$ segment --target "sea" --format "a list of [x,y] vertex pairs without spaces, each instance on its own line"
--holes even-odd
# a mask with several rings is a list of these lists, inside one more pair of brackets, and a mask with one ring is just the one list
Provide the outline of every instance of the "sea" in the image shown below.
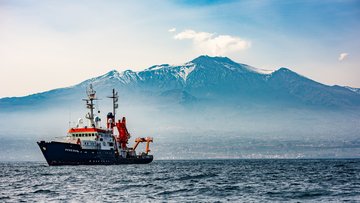
[[0,202],[360,202],[360,159],[236,159],[232,160],[155,160],[151,163],[146,165],[118,165],[96,166],[49,166],[44,162],[0,162]]

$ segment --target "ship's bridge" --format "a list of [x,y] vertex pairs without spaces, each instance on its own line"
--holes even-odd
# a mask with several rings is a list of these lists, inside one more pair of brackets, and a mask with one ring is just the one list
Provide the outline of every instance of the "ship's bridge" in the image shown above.
[[97,133],[95,132],[102,133],[110,133],[113,131],[99,128],[90,128],[84,127],[86,128],[70,128],[68,132],[69,133]]
[[114,142],[115,140],[112,134],[112,131],[110,130],[101,129],[97,128],[70,128],[68,132],[68,140],[71,140],[77,142],[82,145],[83,148],[94,148],[98,147],[96,148],[107,149],[114,149]]

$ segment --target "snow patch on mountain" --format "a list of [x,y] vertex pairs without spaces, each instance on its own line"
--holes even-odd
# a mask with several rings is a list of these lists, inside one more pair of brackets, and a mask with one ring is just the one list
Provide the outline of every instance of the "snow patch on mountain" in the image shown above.
[[235,67],[228,64],[220,64],[222,65],[228,69],[234,71],[236,71],[236,68]]
[[190,63],[185,64],[185,66],[181,66],[178,74],[186,83],[187,78],[191,72],[195,69],[196,65],[190,62]]
[[271,70],[261,69],[249,66],[248,66],[250,69],[257,73],[262,74],[268,75],[273,73],[275,70]]
[[141,79],[137,72],[135,72],[131,70],[128,70],[124,71],[119,74],[118,73],[118,78],[116,78],[124,84],[130,84],[128,83],[139,81],[137,80]]
[[169,64],[164,64],[160,65],[155,65],[151,67],[144,70],[145,71],[153,71],[162,69],[168,67],[170,67]]
[[254,72],[260,74],[267,75],[271,74],[276,70],[271,70],[256,68],[255,67],[244,64],[242,64],[238,63],[238,64],[252,72]]
[[[119,72],[115,70],[112,70],[105,74],[97,77],[91,78],[80,83],[79,85],[83,88],[89,87],[88,86],[89,84],[98,85],[106,84],[109,80],[120,80],[117,78],[121,77],[119,76]],[[76,87],[76,84],[75,86],[72,87]]]
[[360,94],[360,88],[355,88],[347,86],[343,86],[347,89],[349,89],[349,90],[358,94]]
[[123,84],[129,84],[135,82],[135,83],[140,80],[141,80],[141,78],[138,74],[138,73],[131,70],[124,70],[126,71],[118,72],[117,70],[113,70],[103,75],[98,77],[92,78],[83,82],[82,85],[85,86],[86,86],[91,83],[92,84],[96,84],[96,85],[108,83],[108,81],[117,81]]

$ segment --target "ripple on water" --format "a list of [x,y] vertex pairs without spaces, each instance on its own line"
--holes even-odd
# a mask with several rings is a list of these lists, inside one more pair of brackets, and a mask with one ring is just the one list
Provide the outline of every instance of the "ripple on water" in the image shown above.
[[360,159],[350,160],[218,160],[174,161],[155,161],[149,165],[117,166],[75,166],[49,167],[42,163],[0,163],[0,167],[4,173],[0,175],[0,202],[43,202],[54,201],[67,202],[71,201],[82,202],[126,202],[131,201],[138,202],[149,201],[164,202],[171,201],[178,202],[207,201],[211,202],[236,201],[261,201],[321,201],[325,202],[352,201],[360,201]]

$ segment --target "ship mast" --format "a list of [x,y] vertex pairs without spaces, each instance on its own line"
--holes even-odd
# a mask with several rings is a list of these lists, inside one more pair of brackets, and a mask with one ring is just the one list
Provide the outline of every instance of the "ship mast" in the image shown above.
[[89,87],[86,91],[88,98],[82,100],[86,101],[86,105],[89,110],[90,108],[90,111],[86,116],[87,119],[89,119],[91,128],[92,127],[95,127],[94,116],[93,109],[94,111],[94,107],[95,109],[93,100],[97,100],[95,95],[96,93],[96,92],[93,88],[92,84],[91,83]]
[[110,98],[111,98],[113,102],[113,118],[115,123],[115,118],[116,110],[118,107],[118,103],[117,105],[118,99],[118,92],[114,91],[116,90],[114,88],[112,91],[112,96],[107,97]]

